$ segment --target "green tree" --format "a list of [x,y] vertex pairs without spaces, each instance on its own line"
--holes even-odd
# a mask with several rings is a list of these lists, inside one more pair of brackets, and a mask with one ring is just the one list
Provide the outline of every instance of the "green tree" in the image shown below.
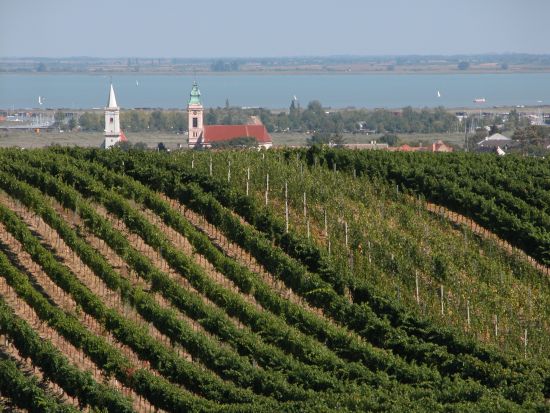
[[279,131],[285,131],[290,128],[290,121],[289,117],[286,113],[282,112],[276,116],[275,122],[276,128]]
[[105,128],[102,122],[102,116],[98,113],[90,112],[86,112],[79,116],[78,122],[82,130],[89,131],[101,131]]
[[330,137],[329,142],[332,145],[338,147],[342,147],[345,145],[346,141],[342,134],[340,133],[335,133]]
[[138,110],[133,110],[126,112],[122,112],[121,117],[121,123],[125,129],[129,129],[133,131],[141,131],[146,130],[149,124],[150,116],[146,111]]
[[58,128],[59,127],[64,123],[65,119],[65,115],[61,110],[60,112],[59,110],[55,112],[54,117],[55,124]]
[[294,130],[300,130],[302,129],[301,124],[301,112],[299,104],[294,98],[291,102],[289,109],[289,127]]
[[77,127],[78,124],[77,121],[73,115],[69,120],[68,123],[68,129],[72,131],[73,130]]
[[259,145],[255,137],[244,136],[246,137],[237,137],[227,141],[216,142],[212,144],[211,149],[216,149],[233,148],[231,149],[240,148],[255,148]]
[[147,150],[148,148],[147,144],[143,142],[138,142],[134,144],[133,149],[138,150]]
[[386,143],[390,146],[396,146],[399,141],[399,137],[395,134],[386,134],[379,138],[379,142]]
[[117,142],[115,145],[115,147],[120,149],[121,150],[126,152],[133,148],[134,146],[131,142],[127,141],[120,141],[122,142]]
[[522,147],[533,146],[539,146],[542,144],[549,134],[546,127],[536,125],[532,125],[525,128],[517,129],[513,135],[513,139],[520,141]]
[[217,112],[214,111],[213,108],[210,108],[207,113],[205,117],[205,123],[208,125],[214,125],[218,124],[218,119]]
[[149,126],[151,129],[158,130],[166,130],[167,128],[167,115],[162,111],[155,111],[151,113]]
[[329,144],[330,140],[330,134],[329,134],[325,132],[318,132],[314,134],[309,138],[308,137],[307,143],[309,146],[320,145],[324,145]]
[[470,65],[470,63],[466,61],[462,61],[458,63],[457,68],[460,70],[465,70],[469,69]]

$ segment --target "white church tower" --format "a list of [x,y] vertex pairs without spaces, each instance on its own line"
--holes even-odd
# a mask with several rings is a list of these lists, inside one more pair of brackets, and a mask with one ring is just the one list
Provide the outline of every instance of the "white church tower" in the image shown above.
[[120,111],[117,105],[114,89],[111,83],[107,105],[104,112],[105,114],[105,121],[104,142],[102,146],[107,149],[119,142],[125,140],[124,135],[120,129]]
[[200,100],[200,91],[196,82],[194,82],[193,85],[188,103],[188,142],[189,148],[194,148],[201,143],[203,132],[203,107]]

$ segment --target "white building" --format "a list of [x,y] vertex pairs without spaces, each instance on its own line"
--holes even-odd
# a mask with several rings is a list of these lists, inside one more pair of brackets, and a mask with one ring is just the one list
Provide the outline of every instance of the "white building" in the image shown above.
[[105,109],[105,120],[104,141],[101,147],[107,149],[118,143],[127,140],[120,128],[120,110],[117,104],[113,86],[111,83],[107,105]]

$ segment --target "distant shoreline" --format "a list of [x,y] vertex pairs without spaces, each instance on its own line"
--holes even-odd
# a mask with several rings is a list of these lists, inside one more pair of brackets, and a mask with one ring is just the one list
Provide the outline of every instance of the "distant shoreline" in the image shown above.
[[423,70],[366,70],[348,71],[326,70],[279,70],[265,71],[243,70],[231,72],[199,71],[190,72],[184,71],[180,72],[170,71],[74,71],[49,71],[45,72],[27,71],[0,71],[0,76],[5,75],[43,76],[58,75],[66,75],[112,76],[121,75],[150,76],[156,75],[171,76],[211,76],[222,77],[245,76],[256,75],[260,76],[311,75],[315,76],[326,75],[330,76],[335,75],[340,76],[345,75],[349,76],[360,75],[409,75],[413,74],[418,75],[481,75],[485,74],[489,75],[524,74],[550,73],[550,66],[549,68],[531,69],[527,68],[523,69],[493,70],[486,69],[478,70],[474,69],[464,70],[431,70],[427,69]]
[[[452,106],[454,107],[441,106],[446,112],[464,112],[468,114],[477,114],[479,111],[493,113],[506,113],[514,109],[522,113],[533,113],[539,110],[546,112],[550,112],[550,104],[542,104],[540,105],[522,105],[524,106],[505,105],[484,107],[468,106]],[[103,113],[104,107],[84,108],[22,108],[24,107],[4,108],[0,107],[0,111],[9,111],[13,112],[24,111],[36,113],[47,113],[52,114],[58,111],[68,111],[76,113],[93,112],[99,112]],[[333,107],[327,106],[325,107],[333,112],[337,112],[353,110],[362,111],[373,111],[381,109],[396,112],[402,111],[407,106],[399,107],[382,107],[378,108],[360,107]],[[182,106],[181,108],[133,108],[120,106],[120,110],[124,112],[137,110],[149,112],[158,111],[172,112],[177,111],[186,112],[187,108]],[[283,107],[279,108],[263,108],[275,113],[284,112],[288,112],[288,107]],[[416,107],[412,106],[412,110],[422,110],[426,107]],[[205,110],[211,109],[209,106],[205,106]],[[4,129],[0,122],[0,130]],[[428,109],[433,111],[433,107]],[[216,109],[216,106],[211,107]]]

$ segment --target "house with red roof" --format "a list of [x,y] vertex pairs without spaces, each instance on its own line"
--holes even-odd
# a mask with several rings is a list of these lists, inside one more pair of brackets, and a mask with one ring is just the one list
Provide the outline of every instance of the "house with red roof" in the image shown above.
[[441,140],[436,140],[438,141],[433,142],[431,146],[422,146],[414,147],[407,144],[404,144],[398,147],[390,147],[387,149],[391,151],[414,152],[453,152],[453,148],[445,143]]
[[188,144],[190,148],[207,148],[239,138],[254,138],[260,148],[270,148],[272,145],[272,139],[267,130],[263,124],[237,125],[204,125],[203,120],[204,109],[200,99],[200,91],[196,82],[194,82],[188,103]]

